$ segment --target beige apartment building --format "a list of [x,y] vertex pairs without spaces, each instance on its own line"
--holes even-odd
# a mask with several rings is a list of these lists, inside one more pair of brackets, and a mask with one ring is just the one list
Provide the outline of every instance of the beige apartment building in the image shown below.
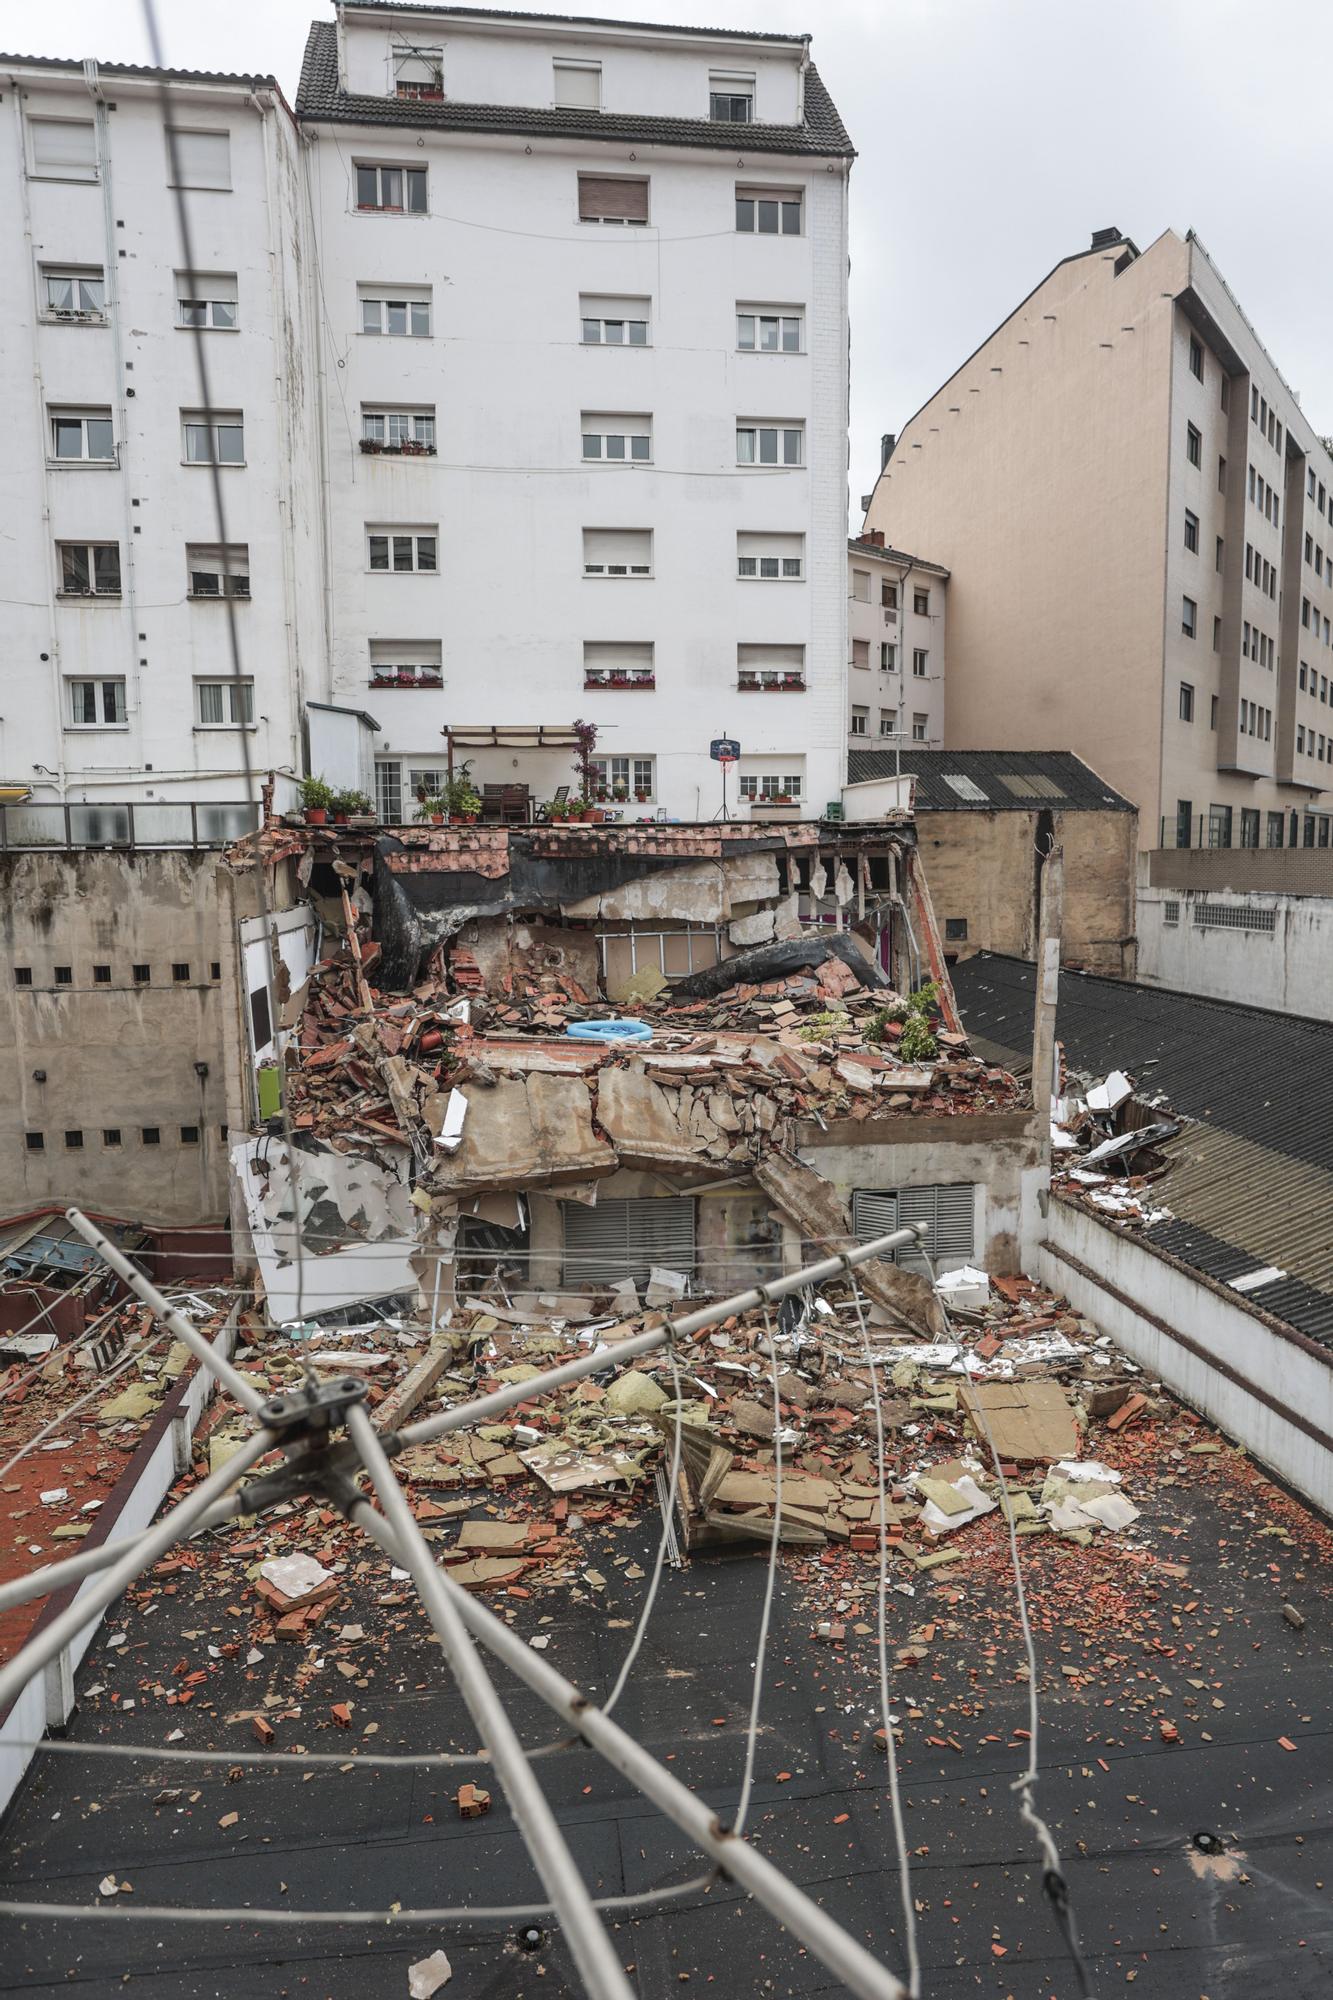
[[848,542],[849,752],[919,746],[938,748],[943,745],[946,625],[948,569],[886,545],[883,531],[872,530]]
[[1115,229],[1097,231],[1088,250],[1063,259],[884,449],[882,472],[867,507],[866,527],[899,546],[925,548],[951,572],[944,740],[950,747],[996,749],[1058,744],[1083,758],[1138,807],[1141,847],[1328,847],[1333,809],[1333,459],[1199,240],[1167,231],[1144,251]]

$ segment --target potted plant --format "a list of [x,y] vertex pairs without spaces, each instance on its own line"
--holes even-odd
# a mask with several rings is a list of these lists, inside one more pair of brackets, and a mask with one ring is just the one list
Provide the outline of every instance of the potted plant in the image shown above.
[[425,688],[442,689],[443,683],[442,668],[428,665],[419,669],[417,684]]
[[345,823],[354,819],[373,819],[374,811],[370,798],[358,789],[349,788],[335,793],[332,803],[335,823]]
[[428,793],[419,793],[419,801],[414,816],[418,822],[428,822],[441,825],[446,817],[445,801],[439,796]]
[[395,674],[392,668],[377,665],[372,668],[372,687],[386,687],[395,685]]
[[628,785],[619,782],[612,787],[612,799],[618,803],[625,801],[628,797]]
[[575,739],[575,754],[573,767],[579,782],[579,795],[586,802],[592,798],[596,782],[593,763],[598,731],[595,724],[577,718],[571,726],[571,732]]
[[334,797],[332,789],[321,777],[310,776],[301,780],[300,795],[306,823],[310,825],[322,825],[326,823]]
[[636,802],[642,804],[648,802],[649,794],[646,790],[636,790],[634,795]]
[[447,781],[443,797],[451,824],[475,822],[479,818],[483,800],[472,784],[465,768]]

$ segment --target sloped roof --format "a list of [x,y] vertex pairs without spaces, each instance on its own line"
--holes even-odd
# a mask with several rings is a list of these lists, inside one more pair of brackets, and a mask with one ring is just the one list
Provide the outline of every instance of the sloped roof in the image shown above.
[[805,75],[805,119],[801,125],[746,124],[743,128],[714,121],[592,111],[577,107],[536,107],[408,100],[342,91],[338,78],[336,25],[317,21],[310,28],[296,100],[296,115],[304,121],[364,124],[446,132],[503,133],[594,141],[717,148],[734,154],[741,145],[747,157],[778,154],[852,158],[855,150],[815,67],[807,67]]
[[[173,83],[217,83],[249,88],[280,89],[273,75],[163,68],[158,66],[104,61],[97,59],[96,66],[100,76],[136,78]],[[0,53],[0,65],[49,70],[71,70],[82,80],[83,57],[64,58]]]
[[[1080,759],[1068,751],[969,751],[925,750],[913,745],[902,748],[900,770],[916,774],[915,808],[918,813],[933,811],[1100,811],[1129,812],[1137,809]],[[849,752],[848,777],[851,783],[895,776],[895,752],[879,749]]]

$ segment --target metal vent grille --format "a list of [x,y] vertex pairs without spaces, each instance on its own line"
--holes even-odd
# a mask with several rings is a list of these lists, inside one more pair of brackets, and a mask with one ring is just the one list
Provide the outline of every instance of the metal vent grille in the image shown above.
[[1256,933],[1274,934],[1276,910],[1246,903],[1222,904],[1200,900],[1193,904],[1194,927],[1202,929],[1234,929]]
[[[854,1191],[852,1201],[853,1232],[861,1242],[907,1225],[924,1224],[926,1229],[925,1249],[937,1261],[957,1259],[970,1260],[975,1252],[975,1190],[972,1183],[938,1185],[890,1191],[861,1189]],[[924,1270],[924,1259],[908,1249],[895,1254],[895,1260],[908,1268]]]
[[695,1201],[691,1196],[631,1199],[600,1199],[592,1208],[574,1202],[561,1203],[563,1227],[563,1283],[570,1286],[615,1285],[628,1278],[641,1285],[647,1283],[650,1267],[657,1264],[692,1275],[695,1261]]

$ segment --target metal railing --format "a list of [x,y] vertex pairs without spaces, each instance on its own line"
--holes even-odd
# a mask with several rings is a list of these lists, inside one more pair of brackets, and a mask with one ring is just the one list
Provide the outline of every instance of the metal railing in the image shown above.
[[259,806],[242,801],[115,802],[86,803],[31,802],[0,808],[0,852],[90,848],[141,849],[218,849],[258,828]]

